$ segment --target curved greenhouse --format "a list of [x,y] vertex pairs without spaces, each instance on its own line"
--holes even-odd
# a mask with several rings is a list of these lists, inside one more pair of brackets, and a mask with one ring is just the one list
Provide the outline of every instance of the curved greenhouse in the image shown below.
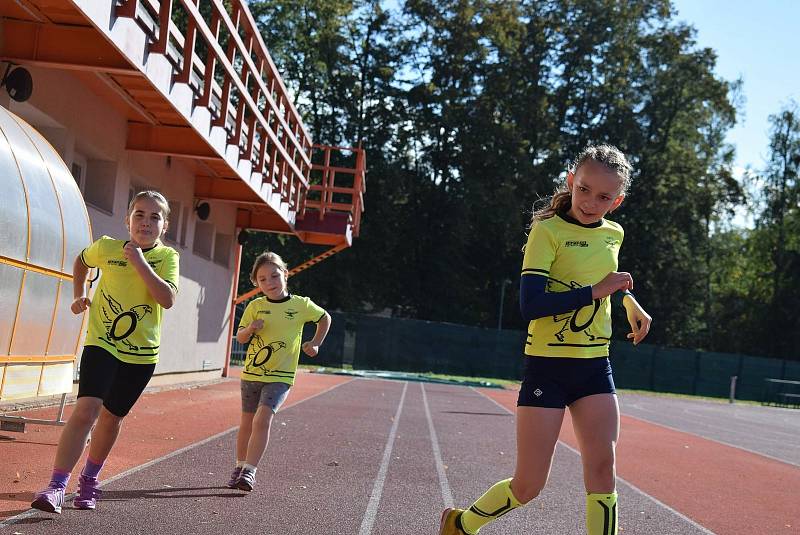
[[0,303],[0,388],[0,400],[15,399],[68,392],[72,388],[73,366],[80,342],[84,316],[71,314],[72,292],[71,272],[74,259],[91,241],[90,222],[80,191],[68,168],[53,147],[32,126],[0,106]]

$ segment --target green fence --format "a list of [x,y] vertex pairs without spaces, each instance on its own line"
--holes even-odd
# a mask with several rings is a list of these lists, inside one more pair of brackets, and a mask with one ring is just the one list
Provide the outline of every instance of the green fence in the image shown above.
[[[523,365],[522,348],[527,334],[521,331],[488,329],[452,324],[352,314],[332,313],[332,328],[318,356],[310,358],[301,353],[300,363],[334,367],[350,366],[363,370],[385,370],[422,373],[429,372],[466,376],[520,379]],[[800,360],[784,360],[734,354],[695,351],[642,344],[636,347],[627,342],[614,342],[610,351],[616,384],[620,388],[720,397],[728,397],[732,376],[737,376],[736,399],[764,400],[767,390],[766,379],[800,380]],[[305,327],[304,340],[310,339],[316,326],[309,324]]]

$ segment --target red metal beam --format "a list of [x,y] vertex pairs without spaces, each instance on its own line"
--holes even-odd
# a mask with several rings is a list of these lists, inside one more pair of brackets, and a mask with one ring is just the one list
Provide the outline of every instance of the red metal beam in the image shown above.
[[195,181],[194,196],[198,198],[231,202],[254,203],[263,203],[262,199],[245,183],[238,179],[228,179],[206,176],[196,176]]
[[241,209],[237,211],[236,226],[240,228],[279,233],[294,234],[294,231],[278,214],[271,210],[267,212],[263,211],[254,211]]
[[94,71],[129,75],[136,70],[101,34],[91,27],[57,25],[4,19],[2,22],[4,38],[0,42],[0,59],[20,63],[75,70]]
[[[348,248],[350,244],[342,242],[335,245],[331,248],[311,259],[289,270],[288,274],[290,277],[321,262],[326,259],[344,249]],[[247,300],[261,293],[260,288],[255,288],[237,297],[234,301],[234,306]]]
[[127,150],[173,156],[177,156],[204,160],[221,160],[220,156],[211,148],[195,129],[191,127],[157,126],[140,123],[129,122],[126,146]]

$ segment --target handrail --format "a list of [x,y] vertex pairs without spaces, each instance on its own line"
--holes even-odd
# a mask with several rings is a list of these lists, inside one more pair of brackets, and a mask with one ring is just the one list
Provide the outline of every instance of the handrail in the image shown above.
[[[301,191],[308,188],[308,178],[311,168],[311,140],[265,47],[247,6],[242,0],[231,0],[234,23],[221,0],[211,0],[213,32],[208,26],[197,6],[197,0],[179,0],[188,17],[187,35],[177,39],[179,33],[172,22],[173,0],[158,1],[158,13],[153,12],[156,6],[155,0],[143,0],[142,6],[158,19],[158,28],[151,47],[152,53],[165,53],[170,35],[182,47],[183,63],[174,76],[177,82],[189,83],[189,71],[196,71],[199,64],[204,66],[204,72],[199,73],[203,83],[199,105],[210,107],[216,61],[223,70],[223,78],[218,119],[213,122],[226,128],[229,134],[228,142],[239,146],[240,158],[249,159],[253,164],[252,172],[262,174],[262,181],[277,187],[282,199],[295,211],[300,207]],[[117,15],[135,17],[139,0],[123,0],[117,9]],[[226,127],[232,102],[231,85],[239,98],[234,117],[233,133]],[[206,42],[208,50],[207,60],[198,62],[196,50],[197,34]],[[223,52],[219,40],[220,23],[229,33],[228,52]],[[240,23],[244,23],[246,46],[239,35]],[[237,73],[233,65],[237,58],[241,63],[241,73]],[[252,61],[253,43],[257,44],[255,50],[258,66]],[[257,103],[263,95],[264,101],[263,111]],[[247,130],[243,148],[241,140],[246,126]],[[252,76],[253,90],[247,90]],[[265,83],[262,73],[270,79],[269,84]]]
[[[320,199],[304,199],[303,212],[309,208],[318,210],[320,219],[324,219],[326,213],[330,211],[349,212],[353,229],[353,236],[357,237],[359,233],[361,215],[364,209],[363,195],[366,190],[365,183],[365,151],[361,148],[321,145],[315,144],[313,148],[317,150],[322,150],[324,155],[322,163],[312,163],[312,171],[321,171],[321,184],[309,184],[308,192],[319,192]],[[331,157],[334,150],[342,152],[352,152],[356,158],[355,167],[351,168],[331,165]],[[353,175],[353,186],[336,186],[336,173]],[[334,202],[334,193],[350,195],[350,202]]]

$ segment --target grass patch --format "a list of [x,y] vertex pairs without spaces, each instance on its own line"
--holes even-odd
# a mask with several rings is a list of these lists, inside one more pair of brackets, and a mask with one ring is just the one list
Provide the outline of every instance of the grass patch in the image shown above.
[[[407,373],[411,375],[415,375],[425,379],[430,379],[459,382],[478,382],[487,383],[501,387],[505,389],[515,389],[519,386],[519,381],[493,378],[465,376],[446,374],[441,374],[426,372],[397,372],[400,373]],[[354,371],[350,365],[343,368],[336,368],[320,366],[316,366],[307,364],[303,364],[298,367],[313,372],[318,370],[324,373],[335,373],[339,371]]]
[[[435,373],[427,372],[412,372],[420,377],[441,380],[449,380],[459,382],[463,381],[470,382],[478,381],[500,386],[505,389],[517,390],[521,381],[516,380],[502,379],[487,377],[477,377]],[[729,403],[728,397],[714,397],[676,393],[631,389],[617,389],[619,394],[633,394],[657,397],[663,397],[680,398],[690,400],[701,400],[725,404]],[[352,366],[346,366],[343,368],[334,368],[307,364],[303,364],[298,367],[310,371],[321,370],[328,373],[334,373],[343,369],[347,371],[353,371]],[[754,405],[762,405],[757,401],[736,399],[735,404]]]

